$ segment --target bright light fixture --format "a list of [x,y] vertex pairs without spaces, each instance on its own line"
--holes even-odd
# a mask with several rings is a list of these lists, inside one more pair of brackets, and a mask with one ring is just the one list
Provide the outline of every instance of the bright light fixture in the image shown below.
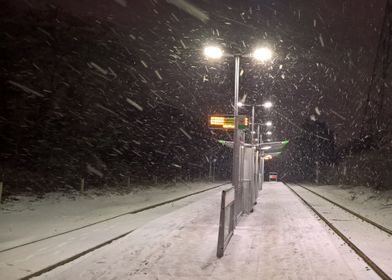
[[272,135],[272,132],[271,131],[267,131],[266,134],[268,135]]
[[270,121],[268,121],[264,124],[267,126],[272,126],[272,122]]
[[239,102],[237,103],[238,107],[242,107],[244,104],[241,102]]
[[204,55],[209,58],[216,59],[218,59],[222,57],[223,56],[223,52],[219,47],[215,46],[209,46],[204,49]]
[[261,48],[259,48],[254,51],[253,56],[256,60],[263,62],[270,60],[272,57],[272,52],[269,48],[263,47]]
[[264,150],[268,150],[272,148],[271,146],[265,146],[260,149]]
[[264,108],[271,108],[272,107],[272,103],[270,101],[268,101],[266,102],[262,105]]

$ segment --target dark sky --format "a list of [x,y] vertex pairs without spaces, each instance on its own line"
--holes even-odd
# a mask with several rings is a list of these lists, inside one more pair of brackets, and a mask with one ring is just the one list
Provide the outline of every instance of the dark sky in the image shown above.
[[[140,73],[150,90],[162,95],[172,105],[184,108],[205,118],[212,113],[230,113],[233,96],[233,61],[209,62],[202,57],[202,50],[205,45],[212,42],[220,45],[228,52],[248,53],[258,44],[268,44],[274,51],[274,59],[269,65],[257,65],[253,61],[244,59],[242,63],[241,89],[240,96],[247,95],[247,103],[260,103],[266,100],[272,100],[275,106],[271,113],[257,112],[257,118],[272,119],[275,125],[274,138],[290,138],[298,133],[298,127],[309,118],[325,121],[337,134],[337,142],[341,144],[358,134],[362,118],[362,107],[374,59],[383,13],[384,1],[347,1],[335,0],[313,1],[237,1],[209,1],[205,0],[173,1],[156,0],[144,1],[129,1],[125,0],[101,1],[86,0],[80,1],[38,1],[17,1],[10,4],[16,8],[12,12],[25,10],[29,7],[40,8],[51,3],[89,23],[100,24],[100,20],[111,21],[118,32],[128,34],[132,43],[129,63]],[[201,10],[209,19],[204,20],[175,6],[169,2],[191,4]]]

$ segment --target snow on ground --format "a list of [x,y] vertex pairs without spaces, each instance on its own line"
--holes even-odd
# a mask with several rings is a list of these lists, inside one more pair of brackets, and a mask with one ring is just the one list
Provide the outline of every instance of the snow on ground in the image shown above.
[[[114,219],[109,220],[69,233],[7,251],[0,252],[0,274],[3,279],[19,279],[54,264],[58,263],[79,253],[94,247],[123,234],[131,231],[151,221],[201,199],[209,196],[214,193],[218,193],[224,186],[204,192],[167,204],[130,215],[123,215]],[[172,188],[166,189],[156,189],[141,193],[136,194],[123,201],[125,209],[121,208],[122,211],[128,209],[130,202],[141,201],[131,207],[138,209],[165,200],[176,198],[188,193],[207,189],[219,183],[195,183],[185,187],[178,185],[176,190]],[[101,211],[106,215],[114,216],[123,213],[117,211],[121,201],[127,198],[121,197],[106,197],[106,211]],[[71,206],[78,207],[78,203],[69,205],[69,201],[65,200],[60,203],[61,207],[58,204],[54,203],[50,210],[47,208],[48,200],[42,200],[37,208],[42,211],[46,209],[55,217],[58,213],[58,209],[67,209]],[[25,235],[29,234],[28,224],[35,221],[31,221],[25,225]],[[101,197],[95,203],[95,207],[100,207]],[[71,219],[69,219],[68,228],[75,225]],[[40,226],[50,226],[46,222]],[[117,198],[120,201],[109,201]],[[90,206],[93,207],[94,203],[90,202]],[[80,203],[83,203],[84,199],[80,199]],[[55,221],[52,216],[50,220]],[[87,222],[88,218],[83,220]],[[89,210],[93,212],[93,208]],[[111,205],[116,207],[109,207]]]
[[196,183],[178,183],[176,186],[172,185],[158,185],[144,189],[138,188],[132,193],[124,194],[118,194],[102,193],[98,196],[94,190],[87,191],[82,195],[70,196],[63,193],[51,193],[39,200],[35,197],[27,196],[22,196],[14,197],[18,201],[12,200],[0,205],[0,251],[14,246],[75,228],[98,221],[123,213],[127,212],[201,190],[219,184],[219,183],[198,182]]
[[371,188],[362,186],[332,185],[321,185],[303,184],[303,185],[316,192],[340,204],[345,207],[366,217],[382,225],[387,228],[392,229],[392,190],[384,191],[375,190]]
[[220,194],[216,193],[149,223],[123,238],[37,278],[38,279],[197,279],[378,279],[378,277],[335,235],[291,192],[282,183],[266,183],[253,213],[242,218],[228,247],[223,258],[217,260],[216,253],[220,200]]

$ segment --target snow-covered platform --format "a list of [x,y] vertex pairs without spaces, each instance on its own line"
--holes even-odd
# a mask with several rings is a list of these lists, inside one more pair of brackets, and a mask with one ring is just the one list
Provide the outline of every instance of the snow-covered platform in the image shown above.
[[365,263],[360,259],[335,235],[282,183],[265,183],[252,214],[242,217],[226,250],[225,256],[220,259],[216,258],[220,200],[219,192],[149,223],[138,229],[131,234],[103,248],[39,277],[41,279],[215,279],[379,279],[372,271],[367,268]]

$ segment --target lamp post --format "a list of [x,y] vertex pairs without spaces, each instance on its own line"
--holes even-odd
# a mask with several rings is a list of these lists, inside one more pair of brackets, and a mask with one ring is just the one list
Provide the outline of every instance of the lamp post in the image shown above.
[[[209,46],[204,49],[204,53],[206,57],[213,59],[219,59],[224,56],[229,57],[233,57],[235,62],[234,85],[234,116],[233,155],[233,162],[232,183],[234,187],[235,193],[235,214],[236,218],[239,213],[240,193],[241,193],[240,184],[240,147],[239,130],[238,126],[239,122],[238,118],[239,96],[239,88],[240,66],[240,61],[241,57],[252,57],[262,62],[265,62],[271,59],[272,55],[272,51],[267,48],[260,48],[255,50],[252,56],[236,54],[232,55],[224,55],[223,50],[216,46]],[[252,120],[252,128],[253,126],[254,120]]]
[[[257,134],[257,141],[258,143],[262,143],[262,133],[260,131],[260,127],[264,125],[264,126],[269,127],[273,126],[271,121],[268,121],[264,123],[254,123],[258,125]],[[268,133],[266,133],[269,135],[272,135]]]
[[[256,144],[255,137],[256,132],[255,131],[255,107],[263,107],[267,109],[271,108],[274,105],[269,101],[264,102],[266,103],[260,104],[245,104],[241,102],[238,103],[239,108],[240,107],[247,107],[245,106],[252,107],[251,128],[251,144]],[[264,125],[269,126],[271,126],[273,122],[269,121],[264,124]],[[259,141],[259,134],[260,136],[259,128],[258,126],[257,140],[258,139]],[[257,124],[260,125],[260,123]]]
[[233,157],[233,161],[232,182],[235,190],[235,194],[236,200],[237,205],[235,206],[236,210],[235,209],[236,216],[238,215],[239,207],[238,203],[240,191],[240,178],[239,174],[240,170],[240,150],[238,122],[238,107],[239,91],[240,59],[240,55],[234,55],[235,63],[235,72],[234,95],[234,125],[235,123],[234,132],[234,138]]
[[254,137],[255,132],[254,127],[254,123],[255,119],[254,121],[255,110],[255,106],[252,106],[252,119],[251,134],[251,143],[252,145],[255,144]]

